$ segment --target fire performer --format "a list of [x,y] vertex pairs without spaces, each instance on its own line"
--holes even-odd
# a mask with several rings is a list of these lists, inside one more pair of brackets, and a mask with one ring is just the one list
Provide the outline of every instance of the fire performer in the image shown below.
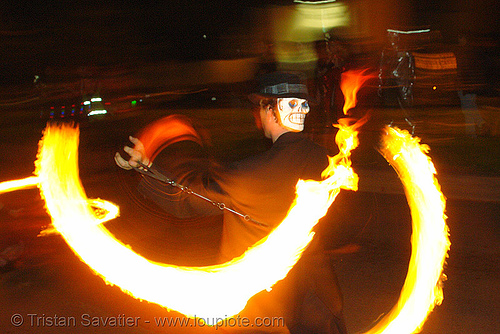
[[[125,169],[139,168],[158,173],[187,187],[191,190],[183,193],[177,188],[151,178],[144,178],[139,185],[139,191],[168,212],[182,218],[203,215],[214,215],[214,210],[220,212],[213,203],[222,203],[231,210],[224,210],[224,220],[220,256],[221,263],[242,255],[246,250],[271,232],[285,217],[295,197],[295,186],[299,178],[321,180],[321,173],[328,164],[327,150],[309,140],[302,132],[306,115],[309,111],[307,86],[299,73],[275,72],[260,76],[258,91],[248,95],[259,115],[260,124],[265,136],[274,142],[269,150],[261,154],[236,163],[228,169],[213,171],[181,181],[177,175],[172,175],[160,168],[146,156],[143,144],[136,138],[130,138],[134,146],[123,148],[131,157],[128,161],[116,153],[115,158],[117,165]],[[283,332],[300,333],[310,332],[319,333],[346,333],[342,310],[342,296],[331,264],[315,238],[283,281],[278,282],[269,293],[265,291],[251,298],[246,309],[259,309],[259,317],[269,315],[269,309],[272,316],[285,315],[286,327]],[[266,328],[275,333],[278,328]]]

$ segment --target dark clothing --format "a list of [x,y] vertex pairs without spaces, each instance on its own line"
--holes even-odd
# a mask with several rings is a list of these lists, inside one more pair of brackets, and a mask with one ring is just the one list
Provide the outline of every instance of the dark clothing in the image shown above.
[[[241,255],[251,246],[271,232],[284,218],[295,197],[295,187],[299,178],[320,180],[322,171],[328,166],[327,150],[311,141],[301,133],[288,132],[281,135],[269,150],[261,154],[237,163],[230,169],[190,177],[184,180],[189,184],[180,183],[189,187],[196,192],[218,202],[222,202],[230,208],[268,226],[263,227],[245,220],[236,214],[224,211],[224,219],[220,261],[224,262]],[[292,270],[286,280],[276,284],[276,299],[288,308],[291,300],[302,299],[296,302],[294,310],[298,312],[307,293],[315,294],[339,320],[344,331],[331,331],[331,333],[345,333],[342,318],[342,301],[335,277],[326,261],[324,253],[315,251],[314,247],[309,247],[302,258]],[[140,191],[167,211],[180,217],[187,217],[200,214],[207,215],[218,213],[213,205],[191,195],[187,195],[170,186],[159,184],[154,180],[146,179],[140,184]],[[300,316],[293,314],[293,325],[298,324]],[[313,277],[316,272],[322,277]]]
[[[328,164],[327,153],[326,149],[312,142],[301,133],[288,132],[280,136],[269,150],[257,156],[236,163],[233,167],[222,171],[216,170],[211,173],[202,173],[179,180],[174,177],[177,181],[203,196],[224,204],[235,211],[245,214],[256,220],[270,226],[266,228],[250,223],[239,216],[229,212],[224,212],[224,223],[221,250],[222,260],[228,260],[240,255],[249,247],[265,236],[282,221],[295,197],[295,186],[299,178],[319,180],[322,172]],[[176,188],[166,185],[150,179],[144,179],[140,186],[141,193],[151,199],[168,212],[182,218],[191,217],[197,215],[210,215],[220,213],[214,206],[198,198],[181,192]],[[167,175],[162,169],[162,173]]]
[[230,201],[232,207],[269,226],[269,229],[258,228],[234,215],[225,217],[222,240],[221,251],[222,258],[229,259],[242,254],[248,247],[264,237],[284,219],[295,196],[295,187],[299,178],[319,180],[322,172],[328,164],[326,149],[311,142],[301,133],[288,132],[280,136],[269,150],[260,155],[238,163],[228,176],[223,185],[224,189],[229,189]]

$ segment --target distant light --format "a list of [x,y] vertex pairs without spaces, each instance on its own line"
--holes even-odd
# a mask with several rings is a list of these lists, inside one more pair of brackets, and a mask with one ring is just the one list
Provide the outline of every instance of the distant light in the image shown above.
[[134,106],[138,103],[136,102],[138,101],[134,100],[131,102],[132,106]]
[[212,101],[216,101],[216,97],[212,97],[211,99]]
[[107,114],[107,110],[101,109],[103,110],[94,110],[89,113],[88,113],[87,117],[88,116],[100,115]]
[[435,86],[434,85],[432,89],[435,90],[438,88]]
[[294,20],[294,24],[297,29],[298,39],[305,39],[307,42],[311,38],[316,38],[318,32],[322,31],[326,31],[336,27],[348,26],[351,19],[351,14],[347,5],[343,2],[331,1],[296,1],[297,6],[296,9],[298,12]]
[[91,102],[101,102],[102,100],[102,98],[98,97],[96,98],[91,98]]
[[207,37],[207,35],[203,35],[203,38],[206,39]]
[[408,34],[421,33],[425,33],[430,32],[430,29],[416,30],[408,31],[404,31],[391,29],[387,29],[387,32],[389,32],[403,34]]
[[295,3],[308,4],[314,5],[317,4],[322,4],[336,2],[336,0],[328,0],[312,1],[298,0],[294,0]]
[[85,101],[82,103],[85,105],[90,105],[91,103],[91,101],[87,101],[89,100]]

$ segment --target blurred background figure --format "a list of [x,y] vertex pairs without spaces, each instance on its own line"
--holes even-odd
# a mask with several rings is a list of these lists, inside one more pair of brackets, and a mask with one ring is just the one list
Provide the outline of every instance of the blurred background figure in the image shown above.
[[485,87],[486,81],[482,66],[482,60],[480,56],[479,49],[471,40],[472,36],[464,31],[459,37],[455,53],[457,59],[458,79],[458,95],[460,99],[461,107],[465,119],[466,133],[468,136],[475,137],[478,135],[483,135],[488,132],[486,123],[480,114],[477,103],[477,98],[478,92],[482,91]]
[[332,36],[326,32],[325,39],[316,43],[316,48],[318,59],[315,71],[314,83],[316,96],[316,101],[319,105],[320,110],[323,112],[324,119],[323,119],[325,127],[331,127],[335,123],[343,116],[342,108],[344,103],[343,95],[340,88],[341,73],[345,70],[345,65],[348,58],[348,49],[340,39]]

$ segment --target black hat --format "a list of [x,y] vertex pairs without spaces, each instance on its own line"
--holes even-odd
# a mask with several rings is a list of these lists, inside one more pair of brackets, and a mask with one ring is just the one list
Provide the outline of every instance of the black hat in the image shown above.
[[273,72],[264,74],[259,78],[259,82],[257,92],[253,93],[248,96],[253,103],[259,103],[260,99],[268,97],[286,98],[292,97],[304,99],[309,99],[307,87],[305,83],[305,77],[302,73],[294,72]]

